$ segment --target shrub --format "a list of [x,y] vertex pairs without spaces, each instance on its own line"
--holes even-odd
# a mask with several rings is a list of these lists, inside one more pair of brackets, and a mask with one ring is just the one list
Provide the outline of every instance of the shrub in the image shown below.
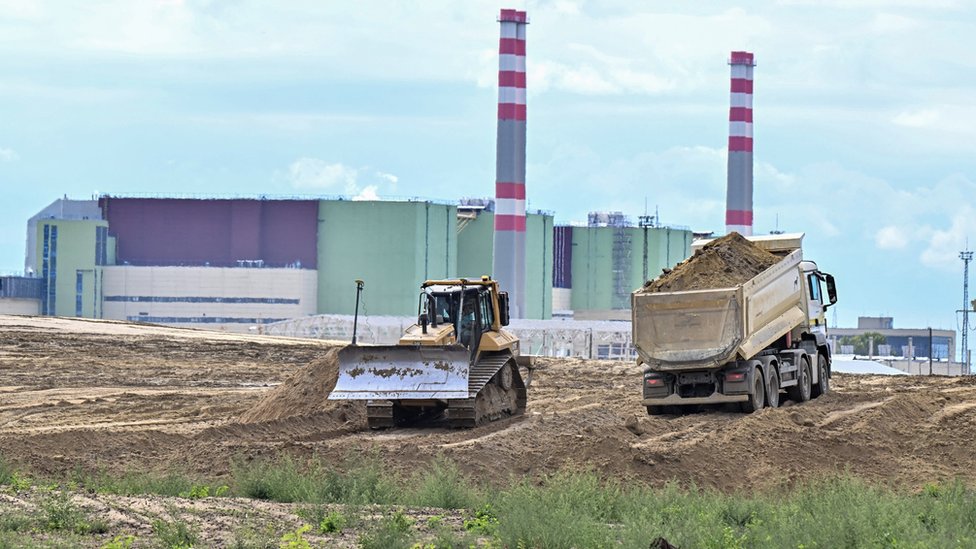
[[198,538],[197,533],[185,522],[181,520],[167,521],[161,519],[153,520],[152,526],[154,534],[164,546],[169,549],[189,549],[193,547],[197,544]]
[[410,530],[414,522],[398,510],[392,515],[382,519],[359,538],[359,544],[362,549],[407,549],[411,547],[410,538]]
[[411,483],[415,487],[409,501],[415,505],[441,508],[446,509],[472,509],[479,505],[481,498],[477,492],[462,474],[455,463],[444,459],[438,459],[432,465],[430,469],[417,474]]
[[294,531],[286,533],[282,536],[280,545],[278,546],[282,549],[310,549],[311,547],[310,543],[304,538],[304,534],[311,529],[310,525],[305,524]]

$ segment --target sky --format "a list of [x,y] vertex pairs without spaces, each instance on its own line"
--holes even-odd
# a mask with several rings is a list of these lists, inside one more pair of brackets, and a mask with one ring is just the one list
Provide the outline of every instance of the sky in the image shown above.
[[528,160],[526,182],[529,207],[554,212],[557,224],[584,220],[591,210],[618,210],[632,217],[657,211],[662,222],[701,231],[724,231],[730,51],[755,52],[755,232],[805,232],[804,256],[836,276],[840,301],[829,313],[829,325],[856,326],[857,316],[893,316],[896,327],[960,328],[964,263],[957,257],[976,237],[976,4],[960,0],[815,0],[666,2],[610,0],[324,1],[125,0],[45,1],[0,0],[0,236],[0,271],[23,271],[26,219],[60,196],[85,200],[99,194],[408,197],[448,200],[493,196],[497,86],[498,9],[527,9]]

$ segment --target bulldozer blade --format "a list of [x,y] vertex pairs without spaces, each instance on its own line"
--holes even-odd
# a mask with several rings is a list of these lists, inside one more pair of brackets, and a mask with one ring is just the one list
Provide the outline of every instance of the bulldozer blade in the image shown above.
[[371,400],[464,399],[469,397],[469,351],[461,345],[437,346],[348,346],[338,353],[338,377],[336,385],[327,399],[334,400]]

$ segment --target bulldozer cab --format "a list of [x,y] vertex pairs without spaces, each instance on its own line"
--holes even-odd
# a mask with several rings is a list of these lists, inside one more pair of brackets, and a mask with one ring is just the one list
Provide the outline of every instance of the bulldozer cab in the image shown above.
[[421,295],[420,312],[421,325],[425,320],[435,327],[445,324],[452,324],[457,342],[470,350],[475,351],[481,335],[495,326],[495,309],[491,291],[488,286],[438,285],[425,286]]

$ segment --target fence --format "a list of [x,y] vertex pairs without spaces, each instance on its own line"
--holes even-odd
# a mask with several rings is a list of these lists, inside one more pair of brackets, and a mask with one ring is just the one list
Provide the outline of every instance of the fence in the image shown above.
[[[636,360],[636,351],[631,342],[631,322],[613,321],[542,320],[513,320],[507,329],[520,338],[522,354],[538,356],[590,358],[617,360]],[[353,315],[317,315],[268,324],[262,328],[264,333],[283,336],[352,341]],[[395,344],[405,329],[416,320],[411,317],[371,316],[358,318],[357,341],[364,344]]]

